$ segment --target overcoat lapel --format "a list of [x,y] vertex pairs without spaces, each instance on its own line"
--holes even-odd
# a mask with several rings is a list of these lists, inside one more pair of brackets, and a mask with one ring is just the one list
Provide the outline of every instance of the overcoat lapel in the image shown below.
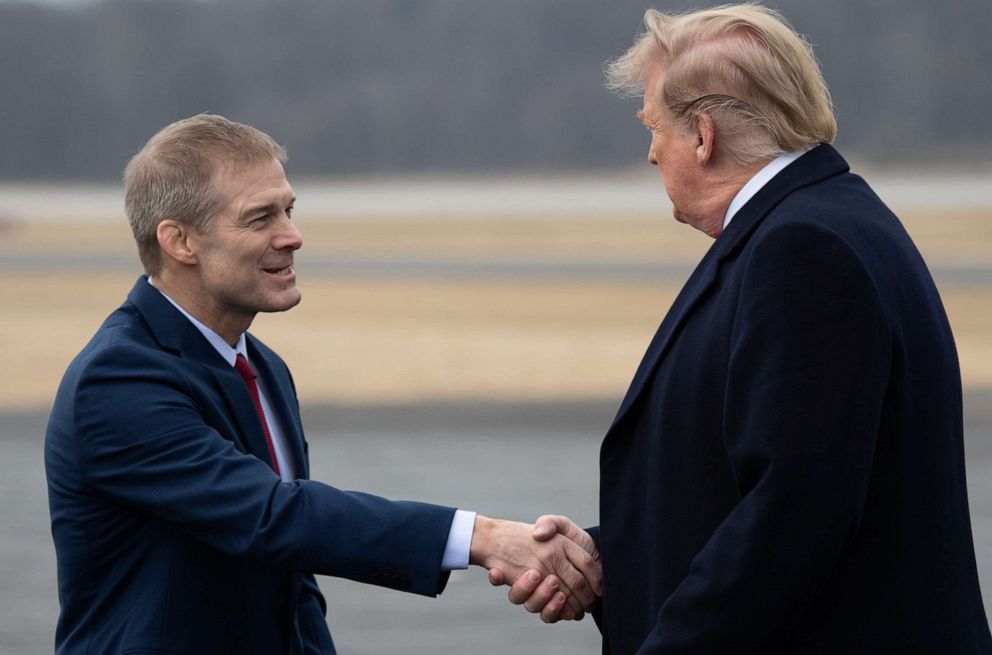
[[617,425],[643,391],[654,370],[671,344],[672,340],[693,308],[705,295],[707,291],[715,282],[718,271],[718,261],[715,256],[716,244],[714,244],[694,271],[680,292],[660,325],[641,362],[614,420],[613,425]]
[[714,289],[720,276],[720,270],[725,261],[744,246],[756,228],[772,209],[791,193],[799,188],[847,171],[847,164],[837,151],[828,145],[821,145],[807,153],[785,168],[762,188],[735,216],[728,227],[714,243],[693,272],[663,320],[644,357],[623,400],[610,429],[611,433],[635,403],[647,386],[650,379],[693,309]]

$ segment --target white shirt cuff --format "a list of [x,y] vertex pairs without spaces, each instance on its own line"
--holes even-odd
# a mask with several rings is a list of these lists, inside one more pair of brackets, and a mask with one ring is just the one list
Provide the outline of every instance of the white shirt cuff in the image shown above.
[[449,571],[468,568],[470,547],[474,530],[474,524],[476,516],[475,512],[460,510],[456,510],[450,529],[441,565],[442,571]]

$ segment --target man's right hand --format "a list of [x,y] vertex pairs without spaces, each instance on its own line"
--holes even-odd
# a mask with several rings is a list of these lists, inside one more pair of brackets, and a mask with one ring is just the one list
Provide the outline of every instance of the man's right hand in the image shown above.
[[[597,552],[590,537],[571,522],[563,517],[543,517],[536,527],[521,523],[477,516],[470,551],[470,563],[483,566],[489,570],[492,584],[511,584],[510,600],[516,604],[524,604],[529,611],[541,612],[541,619],[552,623],[560,618],[581,618],[583,611],[591,609],[602,594],[602,571]],[[558,519],[564,528],[559,535]]]
[[[586,577],[594,592],[594,600],[592,604],[586,602],[578,603],[573,601],[574,595],[570,596],[558,590],[562,582],[556,575],[547,575],[536,568],[514,578],[508,578],[500,568],[490,567],[489,581],[495,586],[507,584],[512,586],[508,596],[511,603],[522,604],[529,612],[540,613],[542,620],[547,623],[553,623],[561,619],[578,620],[582,618],[584,610],[590,610],[602,594],[602,570],[597,549],[591,536],[565,516],[548,515],[538,518],[530,535],[536,542],[546,542],[564,538],[581,549],[581,559],[589,558],[596,565],[592,568],[595,578]],[[589,567],[585,562],[577,562],[575,567],[584,570],[579,564]],[[566,552],[575,553],[574,548],[568,547]]]

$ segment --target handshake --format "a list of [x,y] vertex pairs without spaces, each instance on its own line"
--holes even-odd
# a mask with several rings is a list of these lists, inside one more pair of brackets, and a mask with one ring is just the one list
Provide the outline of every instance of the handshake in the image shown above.
[[522,604],[530,612],[539,614],[543,622],[553,623],[559,620],[579,620],[594,607],[603,592],[603,575],[598,551],[591,536],[566,517],[550,515],[540,517],[533,526],[524,523],[490,518],[477,515],[468,562],[489,569],[489,582],[495,586],[510,585],[509,599],[512,604]]

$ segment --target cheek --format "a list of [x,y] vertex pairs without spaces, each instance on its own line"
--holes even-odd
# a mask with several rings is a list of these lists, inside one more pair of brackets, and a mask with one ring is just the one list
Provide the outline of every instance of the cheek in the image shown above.
[[663,179],[667,194],[672,201],[677,204],[684,200],[684,195],[685,187],[679,170],[677,166],[671,166],[663,173]]
[[232,249],[213,259],[209,274],[218,284],[228,288],[234,288],[250,284],[254,268],[242,252]]

